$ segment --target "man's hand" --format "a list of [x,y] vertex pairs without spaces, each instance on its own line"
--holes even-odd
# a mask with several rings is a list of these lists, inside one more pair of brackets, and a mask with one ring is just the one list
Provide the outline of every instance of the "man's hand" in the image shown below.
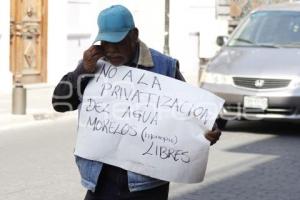
[[83,57],[83,66],[86,72],[90,73],[94,73],[96,70],[96,64],[99,58],[100,58],[104,56],[103,50],[100,45],[92,45],[91,47],[84,52]]
[[213,131],[210,131],[205,134],[205,138],[211,142],[211,145],[215,144],[219,139],[221,135],[221,131],[217,126],[216,124],[215,124],[212,130]]

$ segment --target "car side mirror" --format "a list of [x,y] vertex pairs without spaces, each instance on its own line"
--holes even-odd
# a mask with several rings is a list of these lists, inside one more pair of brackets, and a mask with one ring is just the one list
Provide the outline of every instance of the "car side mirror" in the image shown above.
[[216,44],[221,47],[222,46],[227,43],[228,39],[228,36],[218,36],[216,40]]

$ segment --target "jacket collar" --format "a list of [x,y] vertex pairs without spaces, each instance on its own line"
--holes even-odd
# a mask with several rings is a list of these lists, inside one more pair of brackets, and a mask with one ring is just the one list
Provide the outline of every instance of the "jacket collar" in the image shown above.
[[139,39],[139,44],[137,52],[135,57],[132,62],[138,66],[145,67],[153,67],[154,65],[152,58],[151,53],[149,49],[145,43],[140,40]]

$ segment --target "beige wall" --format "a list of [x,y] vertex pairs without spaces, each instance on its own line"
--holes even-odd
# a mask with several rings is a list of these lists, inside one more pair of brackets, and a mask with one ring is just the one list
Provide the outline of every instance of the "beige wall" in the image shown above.
[[11,87],[12,75],[9,70],[9,38],[10,24],[9,26],[10,20],[10,1],[8,0],[1,0],[0,3],[0,92],[4,92],[7,93],[11,91]]

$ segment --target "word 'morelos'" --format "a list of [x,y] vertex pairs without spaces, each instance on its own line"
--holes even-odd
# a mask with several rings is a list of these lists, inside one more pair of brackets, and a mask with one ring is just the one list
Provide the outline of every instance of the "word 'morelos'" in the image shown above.
[[104,120],[97,117],[95,117],[89,116],[86,125],[87,128],[91,127],[93,131],[95,131],[109,134],[113,134],[113,135],[117,134],[122,135],[137,136],[138,133],[137,132],[134,127],[126,123],[125,124],[121,123],[115,122],[109,119],[104,119]]

